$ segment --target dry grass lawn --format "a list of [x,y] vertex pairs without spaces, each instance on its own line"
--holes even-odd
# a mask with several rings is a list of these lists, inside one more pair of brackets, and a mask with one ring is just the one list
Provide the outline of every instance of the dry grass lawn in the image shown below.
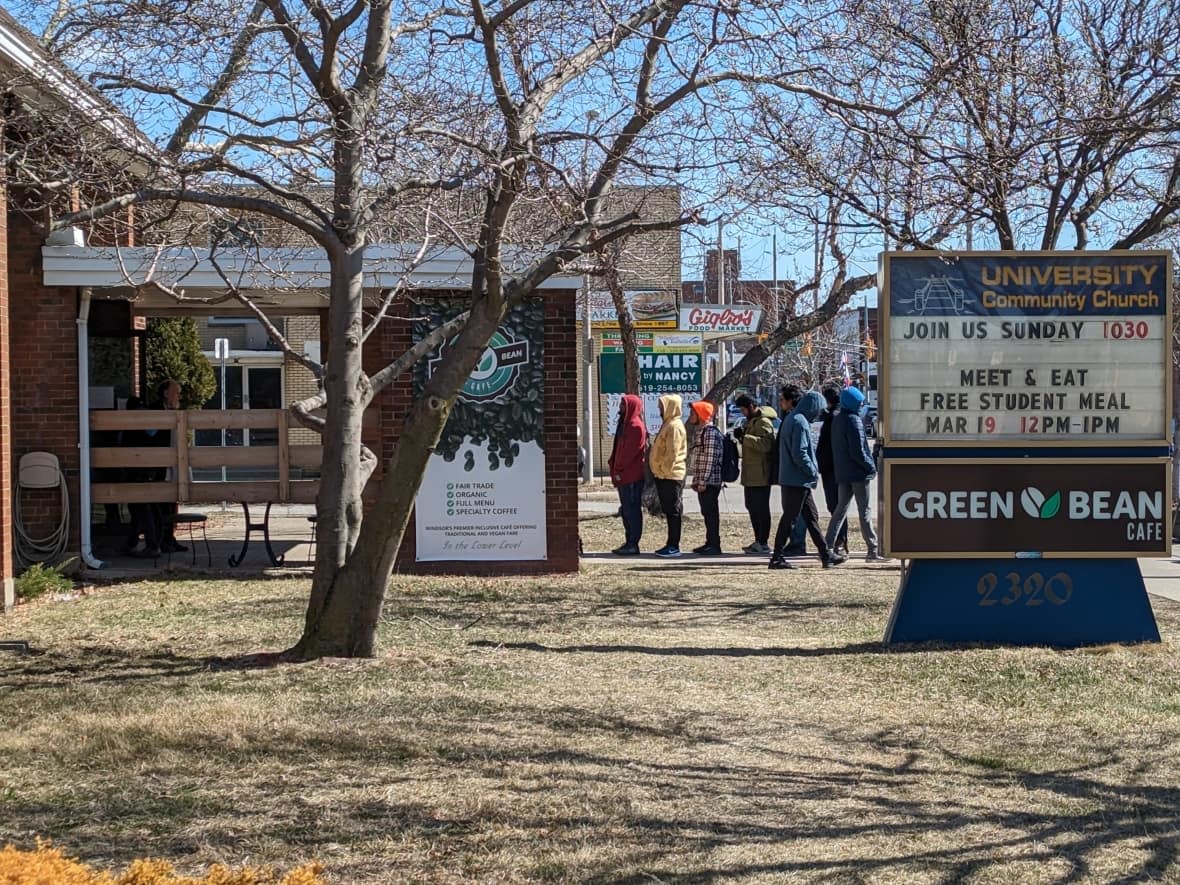
[[879,643],[898,573],[861,566],[771,573],[758,561],[724,567],[667,569],[646,561],[591,566],[577,577],[526,580],[396,579],[382,632],[383,656],[375,661],[256,667],[246,655],[293,641],[307,590],[305,581],[172,581],[105,587],[77,601],[28,605],[0,622],[0,638],[28,638],[37,653],[0,659],[0,840],[26,845],[46,835],[90,863],[116,865],[148,853],[190,868],[216,861],[285,864],[316,857],[337,883],[574,881],[585,882],[1043,882],[1180,881],[1180,665],[1180,607],[1155,599],[1164,645],[1090,650],[886,648]]

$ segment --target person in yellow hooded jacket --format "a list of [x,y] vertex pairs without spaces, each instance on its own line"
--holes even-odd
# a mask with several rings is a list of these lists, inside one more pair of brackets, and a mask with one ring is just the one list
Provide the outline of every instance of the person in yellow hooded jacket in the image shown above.
[[679,557],[682,522],[682,504],[681,499],[687,464],[687,433],[682,418],[682,398],[678,395],[668,394],[659,397],[659,407],[663,423],[651,447],[650,467],[655,480],[661,506],[667,522],[667,537],[665,546],[655,552],[660,557]]

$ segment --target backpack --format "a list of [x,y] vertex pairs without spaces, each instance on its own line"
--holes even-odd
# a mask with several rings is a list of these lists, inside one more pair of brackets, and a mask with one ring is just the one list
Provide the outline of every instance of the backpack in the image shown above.
[[734,439],[728,434],[722,437],[721,479],[723,483],[732,483],[737,481],[740,476],[739,449]]

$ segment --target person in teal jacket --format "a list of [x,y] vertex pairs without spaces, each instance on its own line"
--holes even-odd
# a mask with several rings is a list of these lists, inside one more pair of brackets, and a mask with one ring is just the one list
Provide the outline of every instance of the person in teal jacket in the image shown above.
[[786,559],[783,552],[792,526],[801,515],[825,568],[845,562],[846,557],[831,551],[820,528],[818,514],[812,493],[819,480],[819,472],[811,432],[811,424],[816,421],[824,407],[824,400],[818,392],[808,390],[786,418],[780,436],[779,469],[783,511],[776,533],[774,550],[769,565],[770,569],[787,569],[795,567]]

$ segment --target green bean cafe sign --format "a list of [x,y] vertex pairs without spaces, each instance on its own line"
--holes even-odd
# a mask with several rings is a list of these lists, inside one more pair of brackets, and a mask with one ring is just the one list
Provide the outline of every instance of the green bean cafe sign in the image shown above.
[[[519,367],[529,362],[529,341],[517,340],[502,328],[493,333],[488,346],[472,374],[461,388],[461,396],[472,402],[482,402],[494,400],[503,396],[516,381],[519,375]],[[431,373],[441,358],[441,352],[439,357],[430,361]]]
[[1132,557],[1170,554],[1171,539],[1171,509],[1167,494],[1169,465],[1167,458],[1134,460],[1082,459],[1068,461],[1028,458],[999,458],[986,460],[956,459],[907,459],[886,461],[886,498],[891,509],[886,521],[887,545],[895,556],[907,558],[944,558],[1013,556]]

